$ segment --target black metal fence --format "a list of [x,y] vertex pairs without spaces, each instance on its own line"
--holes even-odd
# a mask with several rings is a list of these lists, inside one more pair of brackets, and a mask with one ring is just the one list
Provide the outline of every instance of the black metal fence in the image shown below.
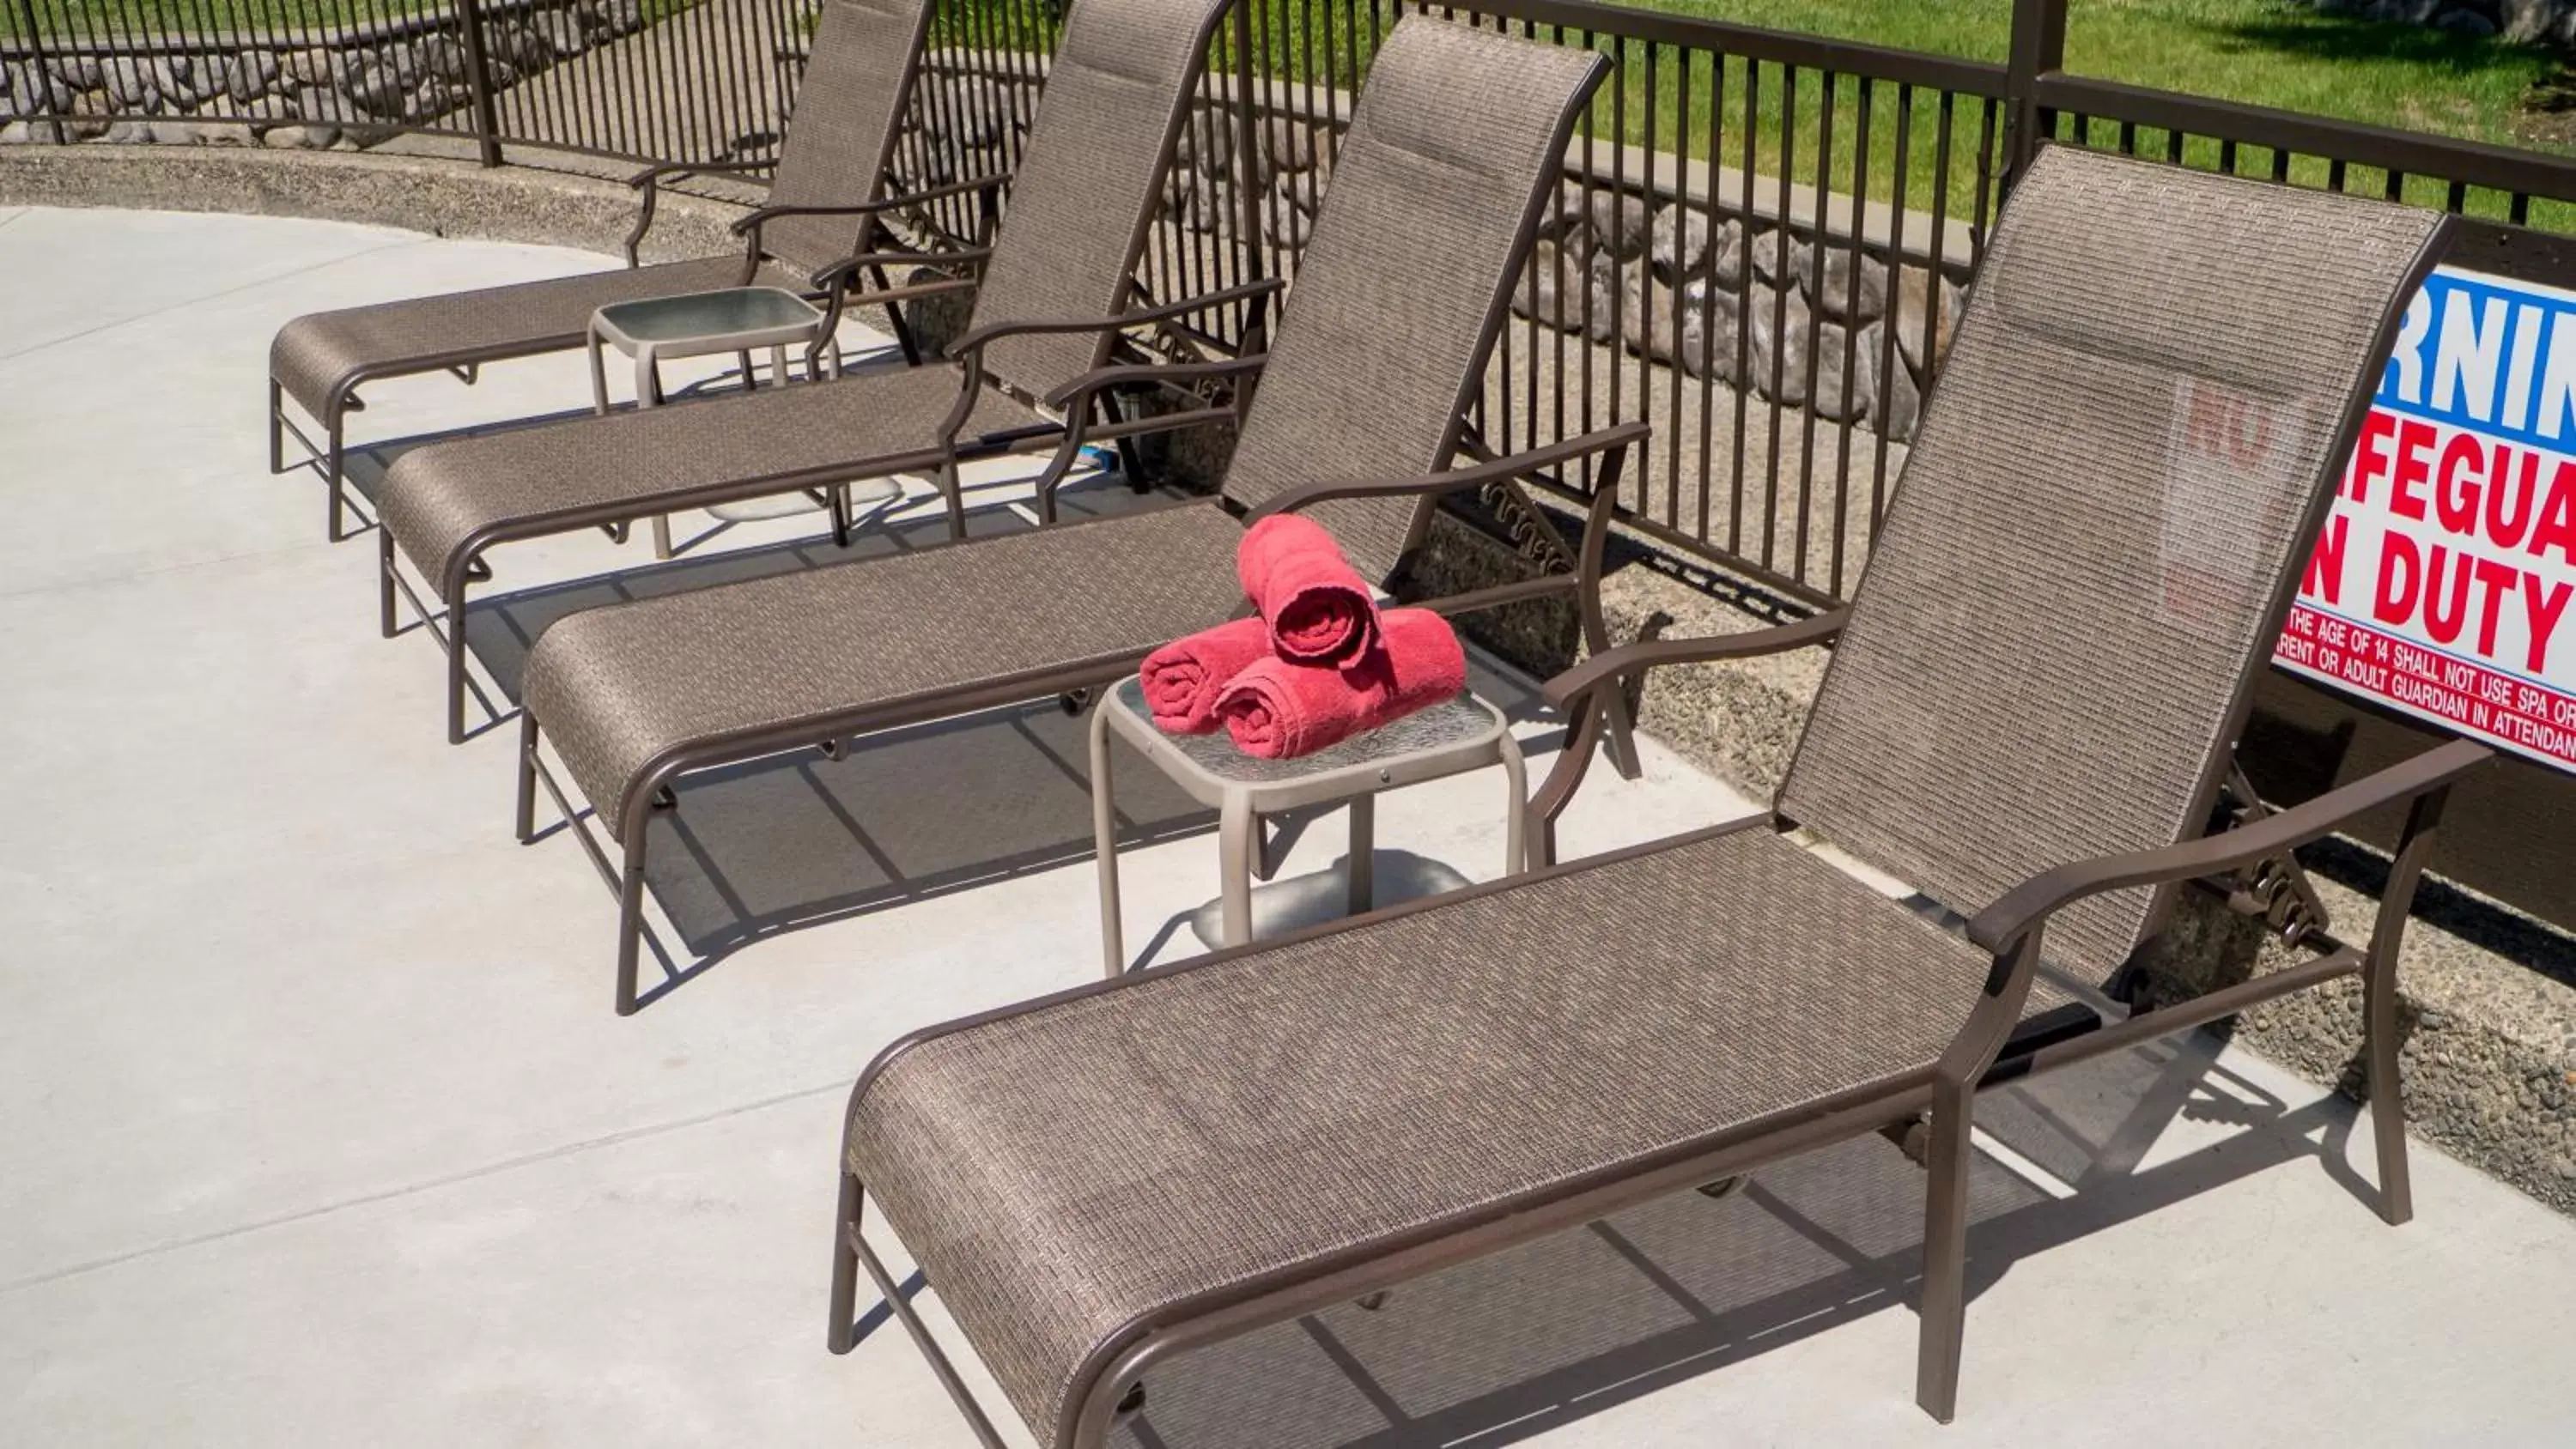
[[[1264,274],[1290,276],[1377,44],[1402,10],[1423,8],[1542,41],[1598,48],[1619,66],[1586,117],[1480,406],[1481,434],[1495,448],[1535,446],[1622,418],[1655,424],[1652,455],[1622,481],[1622,517],[1654,538],[1810,601],[1838,600],[1856,578],[2013,168],[2043,138],[2448,209],[2472,217],[2482,265],[2546,278],[2570,274],[2560,236],[2576,229],[2576,160],[2241,106],[2068,75],[2062,62],[2068,0],[2016,0],[2008,62],[1980,63],[1575,0],[1501,0],[1473,10],[1398,0],[1244,0],[1220,37],[1140,278],[1153,296],[1178,299]],[[767,150],[788,124],[814,0],[0,0],[0,69],[15,116],[63,138],[163,140],[162,128],[253,127],[271,144],[370,144],[392,134],[444,138],[492,163],[553,150],[648,161],[717,159]],[[914,123],[897,151],[903,180],[931,185],[1009,165],[1034,108],[1058,25],[1057,0],[941,0]],[[1594,480],[1578,474],[1559,486],[1587,496]]]

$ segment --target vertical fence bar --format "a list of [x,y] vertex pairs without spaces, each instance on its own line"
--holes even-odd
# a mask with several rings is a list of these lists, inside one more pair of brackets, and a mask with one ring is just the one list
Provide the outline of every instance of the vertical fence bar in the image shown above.
[[502,150],[490,74],[480,0],[457,0],[457,10],[467,67],[470,107],[480,165],[495,169],[502,163]]
[[2007,138],[2006,179],[2016,178],[2035,156],[2039,141],[2054,128],[2054,116],[2038,105],[2035,82],[2042,76],[2063,69],[2068,0],[2015,0],[2007,66],[2006,101],[2010,109],[2006,125]]

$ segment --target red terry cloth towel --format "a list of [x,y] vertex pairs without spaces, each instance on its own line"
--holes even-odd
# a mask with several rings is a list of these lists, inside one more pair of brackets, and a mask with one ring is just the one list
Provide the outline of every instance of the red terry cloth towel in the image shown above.
[[1238,577],[1250,602],[1269,625],[1272,647],[1282,659],[1301,664],[1355,667],[1365,658],[1379,633],[1380,615],[1368,585],[1346,561],[1337,543],[1321,525],[1299,515],[1279,514],[1264,518],[1247,530],[1238,546]]
[[1143,697],[1154,724],[1165,733],[1212,734],[1221,727],[1215,711],[1220,691],[1238,672],[1256,661],[1270,657],[1270,626],[1260,617],[1248,617],[1183,637],[1148,654],[1140,669]]
[[1380,618],[1381,645],[1354,668],[1336,669],[1297,665],[1276,657],[1260,659],[1239,672],[1220,694],[1216,710],[1237,747],[1253,757],[1275,759],[1307,755],[1453,697],[1466,687],[1464,652],[1450,624],[1433,610],[1409,608],[1386,611]]

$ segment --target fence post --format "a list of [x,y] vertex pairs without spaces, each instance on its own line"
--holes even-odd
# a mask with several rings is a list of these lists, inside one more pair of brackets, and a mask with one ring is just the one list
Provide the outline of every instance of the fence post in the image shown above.
[[2035,88],[2038,78],[2063,69],[2068,0],[2015,0],[2006,82],[2009,138],[2007,149],[2006,183],[2019,175],[2053,127],[2054,115],[2040,106]]
[[1260,230],[1262,188],[1247,184],[1246,176],[1261,174],[1257,148],[1262,140],[1262,128],[1257,122],[1254,96],[1255,76],[1253,53],[1252,0],[1236,0],[1231,18],[1236,56],[1236,93],[1233,106],[1237,132],[1235,157],[1228,173],[1241,200],[1242,248],[1249,274],[1242,279],[1247,282],[1261,278],[1264,241]]
[[500,166],[503,160],[486,51],[480,0],[457,0],[469,73],[468,80],[471,110],[481,164],[487,168]]

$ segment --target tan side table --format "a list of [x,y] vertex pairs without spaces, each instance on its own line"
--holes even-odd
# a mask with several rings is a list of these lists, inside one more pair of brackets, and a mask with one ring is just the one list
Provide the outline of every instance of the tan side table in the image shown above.
[[[792,291],[774,287],[748,286],[609,304],[594,312],[587,333],[596,412],[610,411],[604,355],[611,346],[633,360],[637,406],[650,409],[663,401],[658,365],[665,360],[732,352],[740,356],[746,389],[753,385],[751,353],[768,350],[773,384],[784,386],[790,379],[787,348],[815,344],[827,319],[824,312]],[[800,493],[714,506],[707,511],[733,522],[772,517],[829,506],[825,502]],[[672,556],[668,519],[657,515],[652,523],[657,557]],[[873,502],[900,496],[901,485],[888,478],[868,487]],[[842,369],[837,339],[823,339],[833,375]]]
[[1125,968],[1110,743],[1113,735],[1132,747],[1200,804],[1220,810],[1221,945],[1243,945],[1252,937],[1251,884],[1263,816],[1292,809],[1346,802],[1350,811],[1349,910],[1364,913],[1373,904],[1374,799],[1377,793],[1500,764],[1506,774],[1505,871],[1527,869],[1524,821],[1527,784],[1522,756],[1500,710],[1468,693],[1301,759],[1267,760],[1245,755],[1223,734],[1179,737],[1156,728],[1143,702],[1141,682],[1131,674],[1099,700],[1090,729],[1090,764],[1105,973],[1114,979]]

